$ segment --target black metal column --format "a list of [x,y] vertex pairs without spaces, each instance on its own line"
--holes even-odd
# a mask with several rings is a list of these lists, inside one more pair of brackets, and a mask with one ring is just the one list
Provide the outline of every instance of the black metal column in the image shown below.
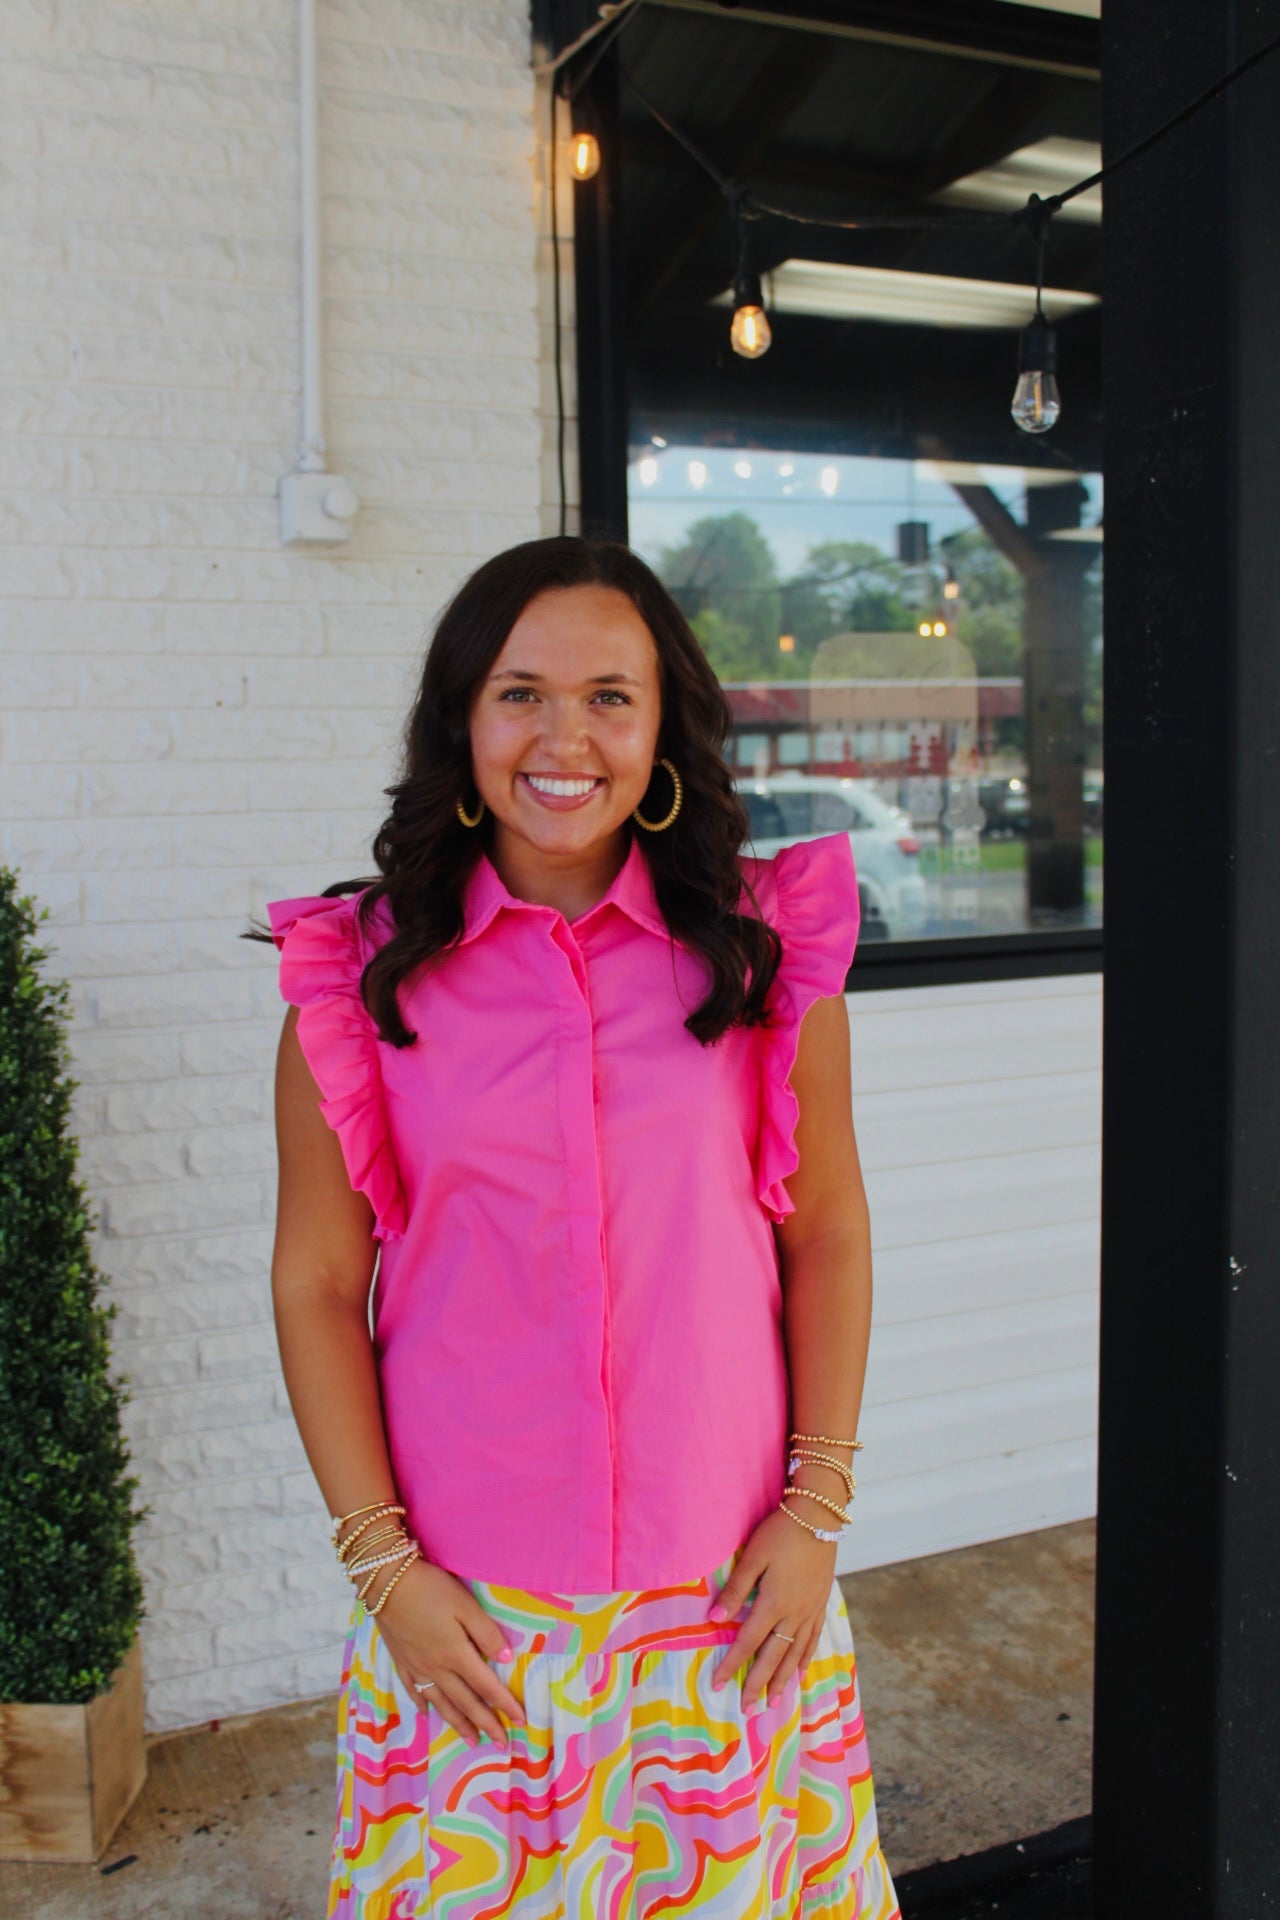
[[[1104,707],[1107,805],[1102,1206],[1102,1304],[1094,1826],[1095,1920],[1261,1920],[1280,1911],[1280,1190],[1280,106],[1280,52],[1106,184],[1104,326],[1106,538]],[[1280,0],[1107,0],[1103,10],[1105,159],[1112,160],[1280,30]]]
[[622,242],[619,227],[621,188],[619,81],[612,57],[605,56],[573,103],[574,127],[594,132],[599,142],[602,166],[592,180],[575,185],[575,272],[580,493],[583,532],[626,541],[628,532],[627,467],[626,325],[623,304]]

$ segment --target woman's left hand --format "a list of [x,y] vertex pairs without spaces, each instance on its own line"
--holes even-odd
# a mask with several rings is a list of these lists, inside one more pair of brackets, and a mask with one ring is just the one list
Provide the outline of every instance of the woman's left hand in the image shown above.
[[759,1589],[750,1613],[713,1672],[712,1686],[722,1686],[749,1659],[755,1658],[742,1686],[743,1707],[750,1707],[767,1694],[777,1696],[795,1671],[804,1672],[822,1631],[835,1575],[837,1543],[820,1541],[775,1509],[750,1535],[717,1601],[729,1619],[738,1613],[754,1586]]

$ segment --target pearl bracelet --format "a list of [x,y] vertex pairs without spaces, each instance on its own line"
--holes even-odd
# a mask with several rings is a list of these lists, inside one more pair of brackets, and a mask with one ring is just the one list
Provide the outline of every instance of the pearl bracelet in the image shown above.
[[350,1578],[354,1579],[377,1568],[397,1562],[404,1557],[413,1543],[406,1539],[405,1544],[400,1548],[373,1558],[351,1563],[346,1569]]
[[421,1550],[415,1542],[405,1559],[405,1563],[391,1578],[377,1602],[369,1611],[371,1617],[379,1614],[396,1584],[420,1556]]
[[786,1513],[788,1517],[823,1541],[838,1542],[841,1537],[841,1530],[828,1530],[817,1527],[806,1521],[796,1514],[783,1501],[779,1503],[780,1510]]

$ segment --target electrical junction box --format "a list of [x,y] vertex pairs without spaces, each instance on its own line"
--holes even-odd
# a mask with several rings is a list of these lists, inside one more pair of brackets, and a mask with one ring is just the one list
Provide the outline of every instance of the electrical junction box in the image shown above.
[[339,475],[325,472],[297,472],[284,476],[280,483],[281,537],[282,544],[333,544],[347,540],[352,533],[359,500],[352,485]]

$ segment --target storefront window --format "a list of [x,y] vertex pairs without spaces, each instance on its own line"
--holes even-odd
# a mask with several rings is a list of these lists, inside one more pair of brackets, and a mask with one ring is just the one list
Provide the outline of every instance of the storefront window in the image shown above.
[[751,821],[752,849],[761,854],[821,833],[850,832],[862,891],[864,939],[897,940],[1102,924],[1101,483],[1098,474],[671,444],[633,449],[628,488],[631,544],[658,570],[691,621],[735,711],[731,757]]

